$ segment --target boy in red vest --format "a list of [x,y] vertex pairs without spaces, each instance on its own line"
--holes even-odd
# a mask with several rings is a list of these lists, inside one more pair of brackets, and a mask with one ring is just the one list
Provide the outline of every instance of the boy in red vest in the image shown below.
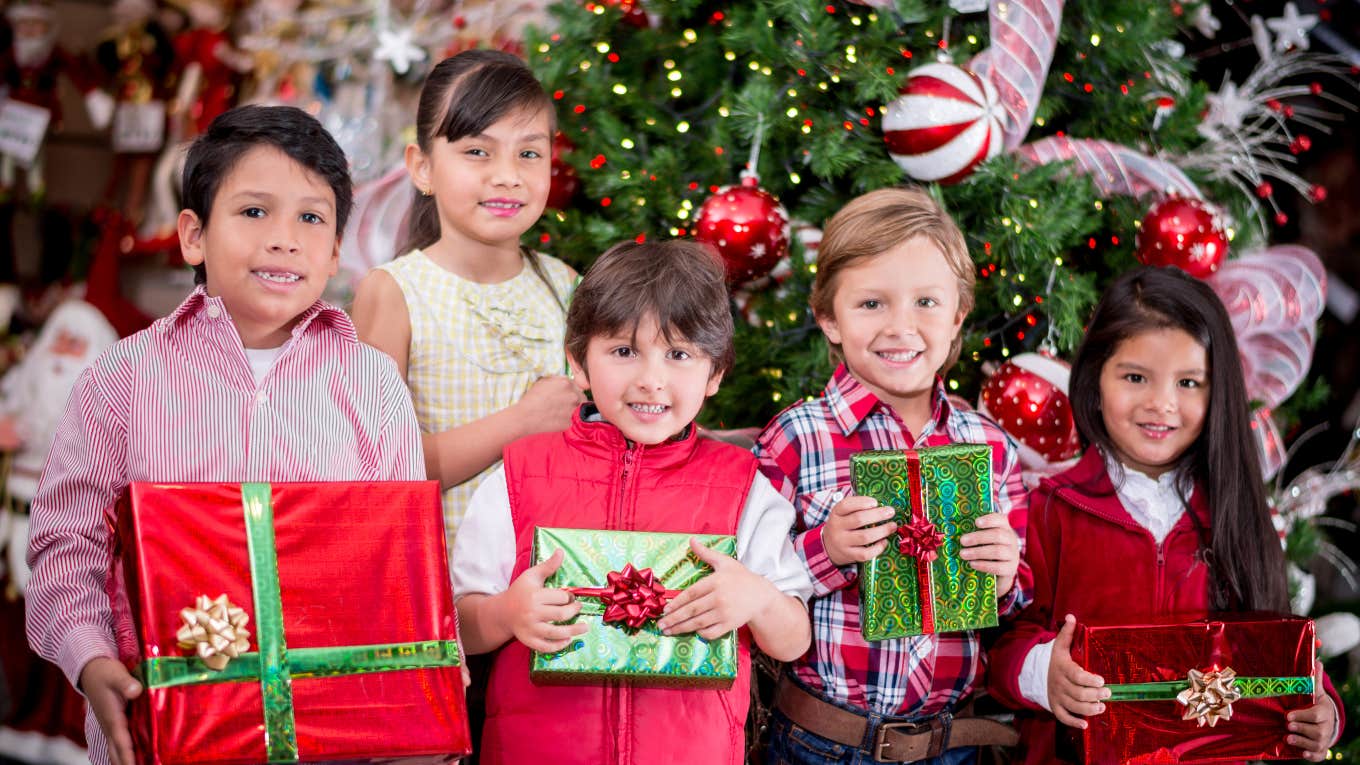
[[[459,530],[453,557],[453,579],[465,650],[474,654],[498,650],[490,676],[482,763],[740,763],[750,682],[749,639],[776,660],[787,661],[805,653],[812,639],[805,604],[813,584],[789,540],[794,509],[758,471],[754,456],[738,447],[697,436],[694,418],[733,362],[733,327],[722,266],[702,244],[684,241],[618,244],[600,257],[578,287],[567,314],[566,347],[575,382],[594,399],[580,408],[567,431],[533,435],[506,447],[503,465],[478,487]],[[582,608],[566,590],[543,587],[562,562],[562,551],[531,567],[532,535],[536,526],[736,535],[738,552],[736,560],[691,541],[694,554],[712,566],[715,572],[670,601],[657,625],[668,634],[696,633],[709,640],[742,627],[738,679],[729,691],[639,688],[615,682],[539,687],[529,681],[530,650],[549,653],[564,649],[588,625],[564,624]]]

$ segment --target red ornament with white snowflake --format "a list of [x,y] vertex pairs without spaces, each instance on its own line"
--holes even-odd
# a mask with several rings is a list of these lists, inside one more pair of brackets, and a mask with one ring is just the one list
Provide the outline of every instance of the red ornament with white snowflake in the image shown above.
[[560,210],[566,209],[579,189],[581,184],[575,168],[564,160],[564,155],[576,148],[564,132],[558,131],[554,136],[551,152],[550,186],[547,201],[547,207]]
[[1080,443],[1067,394],[1070,368],[1065,362],[1045,354],[1025,353],[1016,356],[1001,366],[983,385],[978,407],[1020,443],[1021,463],[1031,469],[1073,458],[1080,452]]
[[958,182],[970,174],[979,163],[1000,153],[1005,143],[1001,120],[1004,113],[995,87],[986,79],[953,64],[932,63],[911,70],[898,98],[888,105],[883,114],[884,139],[891,157],[910,176],[921,181],[937,181],[946,184]]
[[1217,271],[1227,257],[1228,241],[1225,224],[1217,210],[1199,199],[1171,197],[1156,204],[1143,220],[1137,239],[1136,253],[1139,261],[1147,265],[1178,267],[1196,278],[1204,278]]
[[774,196],[759,188],[757,178],[749,175],[742,179],[741,185],[723,187],[703,203],[694,218],[694,238],[716,249],[724,264],[729,285],[739,285],[766,276],[787,253],[790,239],[790,226],[788,212]]

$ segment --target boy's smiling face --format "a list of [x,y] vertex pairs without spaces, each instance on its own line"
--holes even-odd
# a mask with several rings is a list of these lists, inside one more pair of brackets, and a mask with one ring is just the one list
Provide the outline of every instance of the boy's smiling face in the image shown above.
[[284,344],[300,315],[321,297],[329,278],[337,272],[339,248],[334,191],[324,179],[272,145],[259,145],[244,153],[217,187],[206,229],[193,211],[182,211],[178,223],[184,260],[191,265],[205,264],[207,294],[221,298],[246,348],[273,348]]
[[665,338],[654,316],[648,314],[636,325],[636,332],[621,330],[613,334],[590,337],[583,366],[577,359],[569,357],[575,381],[582,390],[590,390],[594,402],[604,419],[619,428],[627,439],[640,444],[659,444],[679,434],[694,420],[706,399],[718,390],[722,375],[712,373],[713,361],[696,346],[674,331],[670,340]]

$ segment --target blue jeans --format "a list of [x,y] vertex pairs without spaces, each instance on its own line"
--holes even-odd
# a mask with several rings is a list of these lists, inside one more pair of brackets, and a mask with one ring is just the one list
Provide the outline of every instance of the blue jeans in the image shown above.
[[[768,752],[767,765],[870,765],[875,763],[873,755],[819,736],[793,723],[776,708],[770,718],[771,736]],[[919,761],[920,765],[974,765],[977,759],[977,750],[974,746],[948,750],[936,758]]]

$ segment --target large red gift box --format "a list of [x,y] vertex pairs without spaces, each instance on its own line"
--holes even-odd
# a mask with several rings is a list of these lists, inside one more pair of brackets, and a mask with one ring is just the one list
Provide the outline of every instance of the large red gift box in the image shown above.
[[1101,676],[1112,693],[1103,714],[1088,717],[1086,730],[1065,729],[1078,738],[1079,752],[1084,763],[1188,763],[1301,758],[1301,751],[1287,744],[1287,712],[1313,705],[1315,640],[1313,621],[1301,617],[1259,614],[1227,616],[1169,625],[1077,626],[1071,649],[1072,658],[1084,668]]
[[471,751],[438,489],[436,482],[376,483],[186,484],[134,483],[120,507],[111,591],[122,659],[146,684],[148,690],[132,703],[130,721],[138,760],[143,763],[246,763],[407,758],[447,761]]

